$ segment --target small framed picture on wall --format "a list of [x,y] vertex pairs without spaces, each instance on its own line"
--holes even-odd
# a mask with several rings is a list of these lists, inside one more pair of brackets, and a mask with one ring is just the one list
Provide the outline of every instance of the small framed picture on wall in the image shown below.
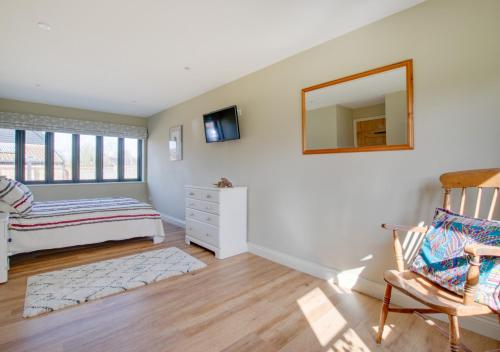
[[182,160],[182,125],[178,125],[180,126],[176,126],[170,127],[169,132],[169,147],[170,159],[171,161],[175,161]]

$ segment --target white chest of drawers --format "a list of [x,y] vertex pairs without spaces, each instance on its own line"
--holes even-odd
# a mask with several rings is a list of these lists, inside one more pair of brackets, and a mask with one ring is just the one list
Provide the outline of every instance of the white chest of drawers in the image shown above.
[[247,251],[247,187],[220,188],[193,186],[185,186],[186,226],[186,244],[193,242],[214,252],[217,259],[223,259]]

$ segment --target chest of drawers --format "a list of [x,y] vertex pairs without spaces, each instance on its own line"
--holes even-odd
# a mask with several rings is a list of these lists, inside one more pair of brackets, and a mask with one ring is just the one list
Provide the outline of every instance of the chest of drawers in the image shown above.
[[247,187],[219,188],[195,186],[185,186],[186,224],[186,244],[193,242],[214,252],[217,259],[222,259],[248,251],[247,250]]

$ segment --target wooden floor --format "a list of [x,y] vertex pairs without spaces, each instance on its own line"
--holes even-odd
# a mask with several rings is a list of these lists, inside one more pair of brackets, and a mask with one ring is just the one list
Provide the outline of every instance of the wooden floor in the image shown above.
[[[374,344],[380,302],[367,296],[340,289],[326,282],[250,254],[244,254],[224,260],[216,260],[211,253],[196,246],[185,246],[183,230],[166,223],[167,241],[159,246],[153,246],[151,241],[142,239],[88,246],[70,250],[23,255],[12,258],[9,283],[0,285],[0,351],[121,351],[263,351],[446,351],[447,341],[419,318],[409,315],[389,314],[385,340],[381,347]],[[162,247],[177,246],[208,264],[207,268],[194,273],[172,278],[124,293],[29,319],[22,319],[22,313],[27,277],[39,273]],[[500,343],[464,330],[464,340],[475,352],[500,348]]]

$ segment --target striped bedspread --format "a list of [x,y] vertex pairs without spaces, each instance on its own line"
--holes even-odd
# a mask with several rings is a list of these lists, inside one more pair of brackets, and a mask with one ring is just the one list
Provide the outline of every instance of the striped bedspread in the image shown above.
[[163,242],[164,238],[164,232],[160,214],[150,205],[131,198],[95,198],[88,199],[38,202],[34,202],[30,213],[23,215],[11,214],[9,220],[9,255],[47,249],[68,247],[87,244],[121,240],[139,237],[151,237],[155,244]]
[[31,212],[25,215],[11,214],[10,218],[9,225],[11,231],[32,231],[80,226],[91,224],[104,223],[150,219],[160,219],[160,214],[150,205],[131,198],[95,198],[91,199],[69,200],[41,202],[34,202]]

